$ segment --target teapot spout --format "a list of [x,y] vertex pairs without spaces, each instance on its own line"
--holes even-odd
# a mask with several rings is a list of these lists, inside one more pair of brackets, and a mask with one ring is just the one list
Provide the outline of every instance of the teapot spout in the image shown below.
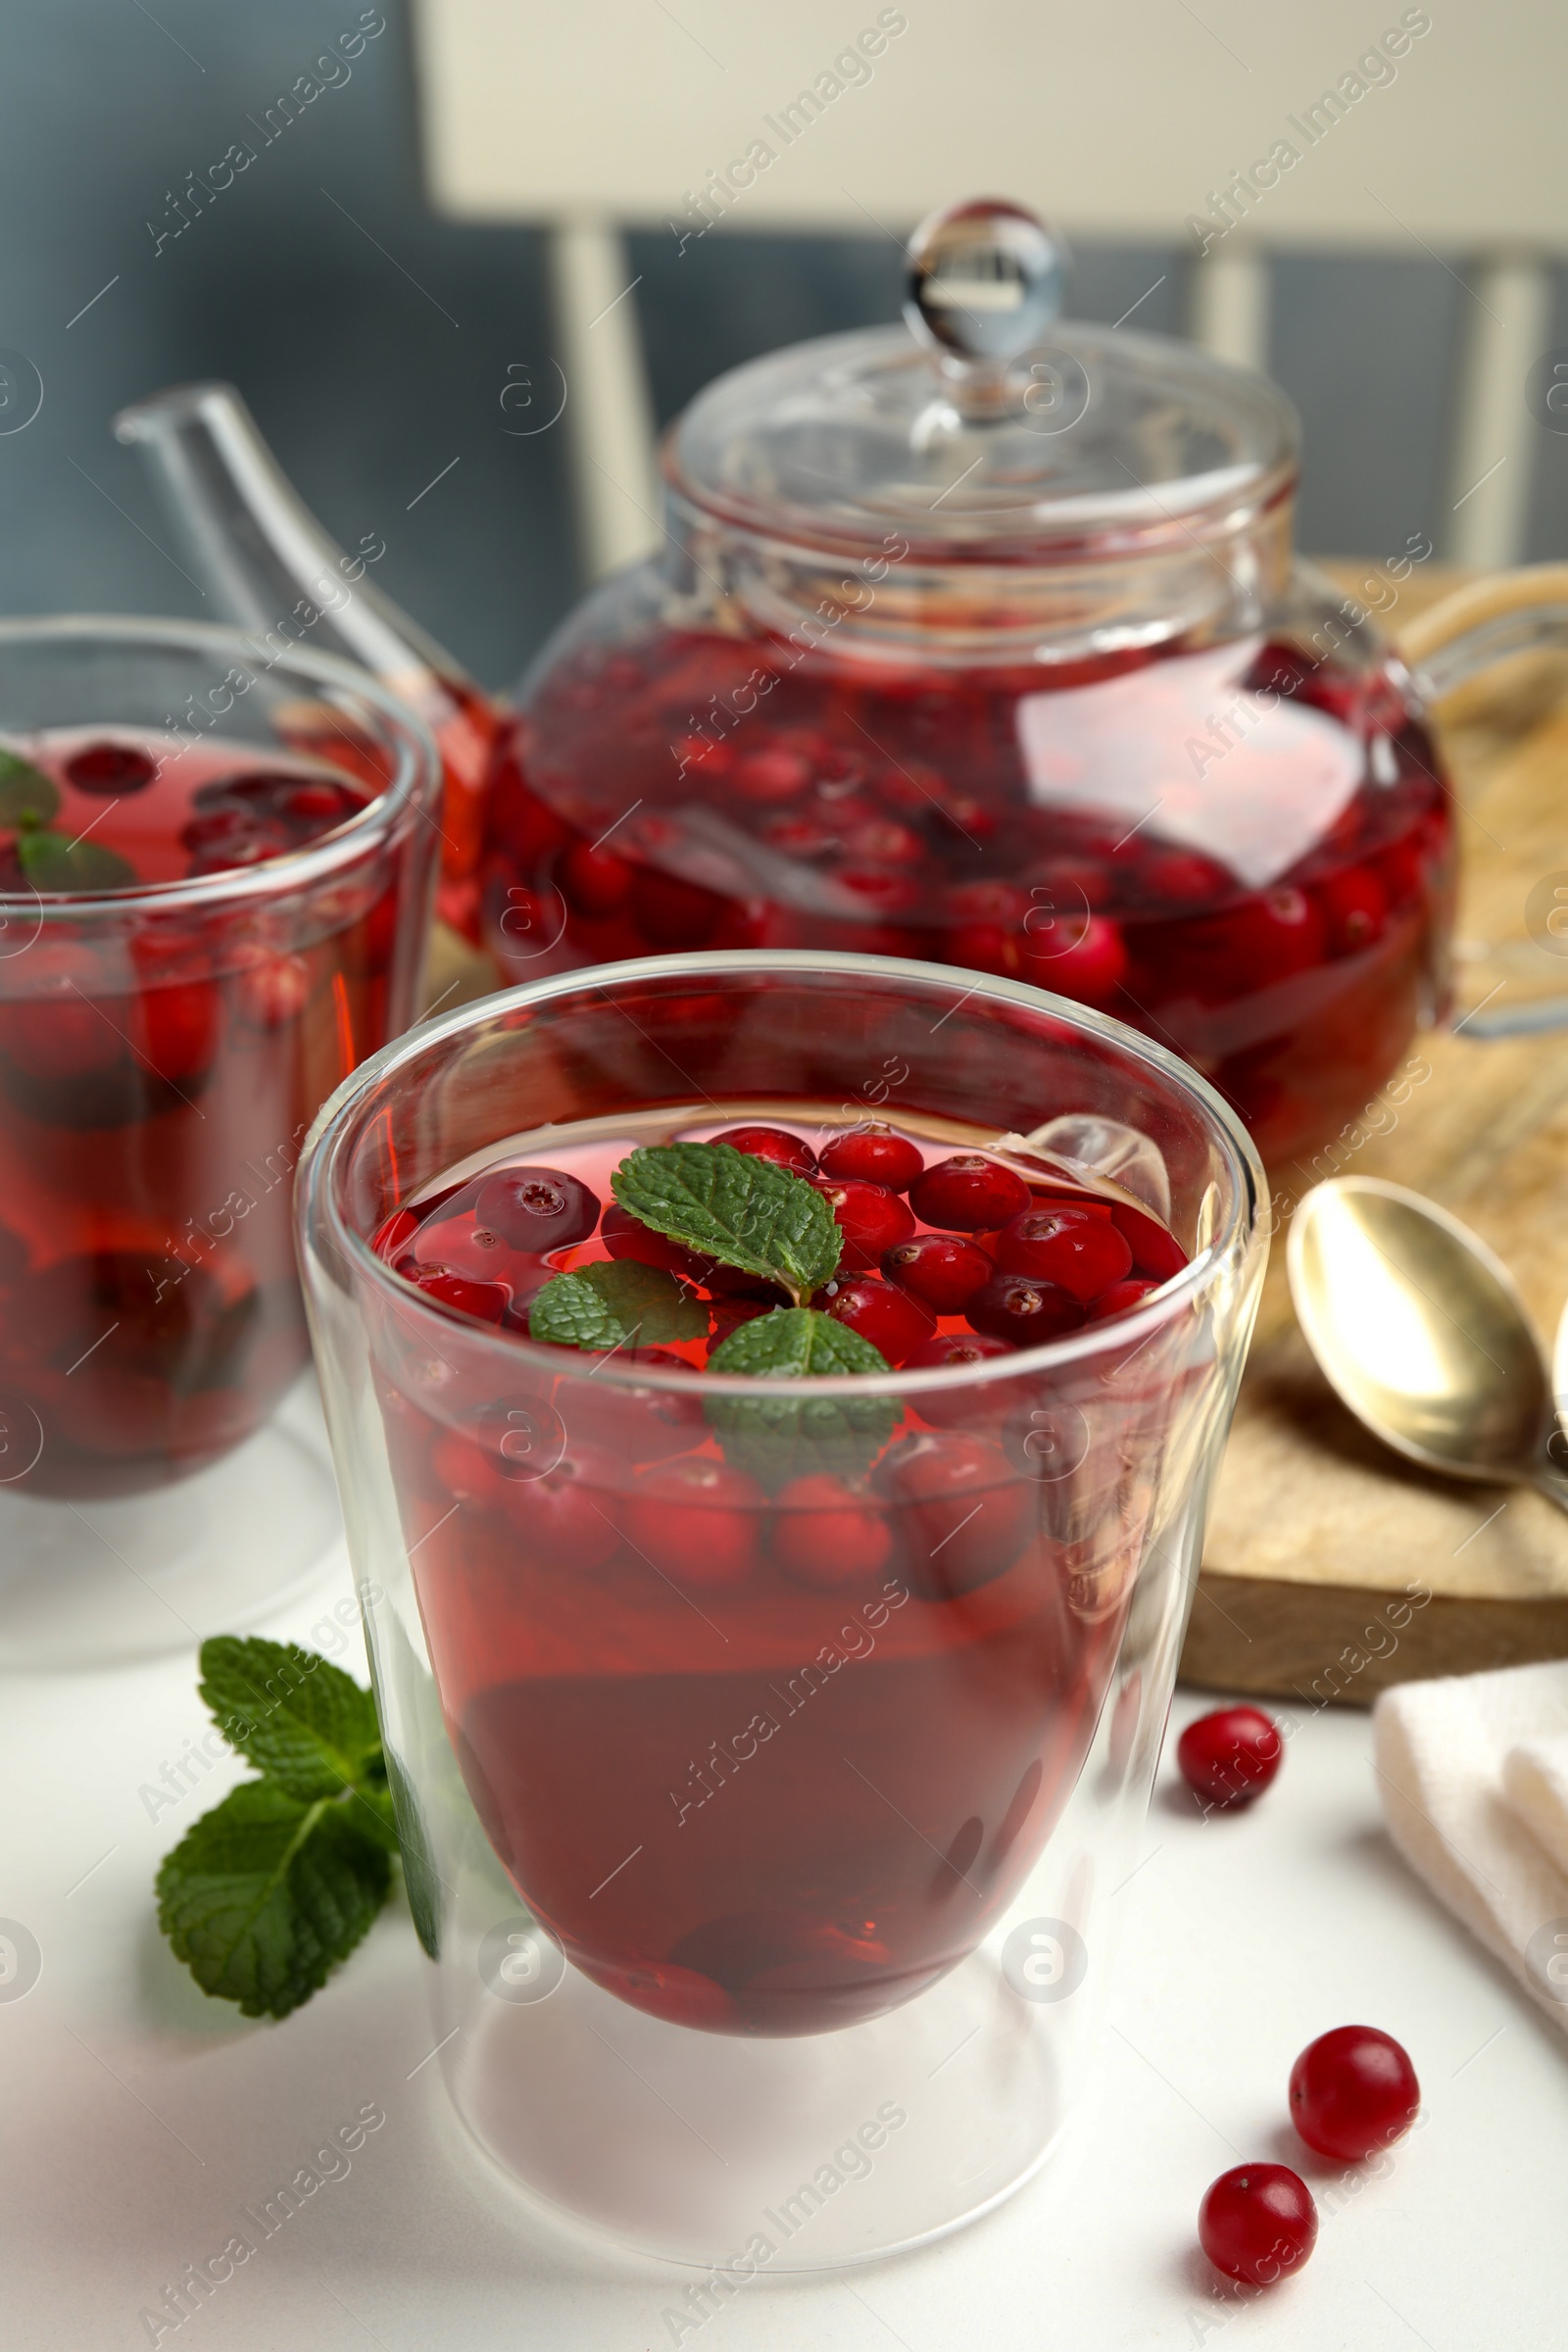
[[288,481],[236,388],[222,381],[205,381],[166,388],[122,410],[114,420],[117,439],[141,451],[193,572],[220,612],[275,651],[305,643],[368,668],[420,714],[437,739],[445,774],[440,912],[468,938],[477,939],[477,868],[485,793],[498,760],[505,756],[511,722],[452,658],[372,582],[368,571],[385,553],[385,542],[371,532],[347,552],[329,536]]

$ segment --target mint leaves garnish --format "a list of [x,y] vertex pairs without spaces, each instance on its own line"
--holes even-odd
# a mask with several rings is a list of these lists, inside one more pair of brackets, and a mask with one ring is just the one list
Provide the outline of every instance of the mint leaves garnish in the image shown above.
[[59,789],[45,773],[17,756],[0,750],[0,829],[17,831],[16,854],[28,884],[38,892],[73,892],[116,889],[136,883],[135,867],[119,853],[86,839],[72,840],[64,832],[48,829],[62,803]]
[[372,1695],[325,1658],[292,1644],[220,1636],[202,1644],[200,1690],[224,1737],[265,1775],[240,1786],[195,1825],[163,1862],[156,1880],[160,1926],[206,1993],[235,2001],[246,2016],[285,2017],[322,1985],[330,1969],[359,1943],[386,1900],[398,1844]]
[[871,1343],[828,1314],[808,1308],[779,1309],[741,1325],[710,1354],[709,1368],[712,1372],[780,1378],[812,1378],[889,1372],[887,1360]]
[[17,841],[17,855],[27,881],[35,891],[57,893],[113,890],[134,885],[138,878],[134,864],[114,850],[88,839],[70,840],[63,832],[24,826]]
[[683,1143],[636,1149],[616,1168],[611,1182],[617,1203],[648,1227],[700,1252],[777,1284],[801,1305],[837,1271],[841,1249],[840,1232],[825,1199],[805,1181],[764,1160],[721,1144]]
[[[801,1400],[772,1395],[751,1397],[711,1396],[705,1401],[706,1414],[717,1432],[727,1458],[775,1488],[809,1472],[855,1475],[868,1466],[892,1434],[902,1411],[897,1397],[872,1395]],[[830,1316],[808,1308],[780,1309],[740,1326],[709,1358],[712,1372],[785,1380],[891,1372],[886,1360],[873,1345]]]
[[709,1312],[666,1271],[627,1259],[592,1263],[554,1277],[538,1294],[529,1312],[529,1336],[536,1340],[599,1352],[626,1346],[653,1346],[707,1337]]
[[59,809],[61,797],[57,786],[39,769],[13,754],[0,751],[0,828],[13,829],[26,825],[39,826],[47,824]]

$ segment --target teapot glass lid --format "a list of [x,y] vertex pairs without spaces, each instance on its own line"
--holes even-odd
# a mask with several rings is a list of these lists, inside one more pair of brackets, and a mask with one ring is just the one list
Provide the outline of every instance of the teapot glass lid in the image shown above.
[[723,522],[789,540],[860,552],[896,533],[934,562],[1040,563],[1128,552],[1236,528],[1294,482],[1298,432],[1292,405],[1268,379],[1170,338],[1056,319],[1066,261],[1062,244],[1033,216],[1004,202],[979,201],[934,216],[910,240],[906,317],[909,326],[864,330],[796,345],[730,371],[701,393],[669,432],[663,462],[672,489]]

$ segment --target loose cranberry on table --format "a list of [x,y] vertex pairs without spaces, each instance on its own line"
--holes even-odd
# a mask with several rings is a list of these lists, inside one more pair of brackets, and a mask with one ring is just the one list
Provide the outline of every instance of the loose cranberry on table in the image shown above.
[[1130,1244],[1109,1217],[1076,1205],[1053,1204],[1030,1208],[1008,1221],[999,1234],[995,1258],[1001,1272],[1040,1278],[1064,1290],[1082,1305],[1130,1274],[1133,1261]]
[[1181,1735],[1177,1747],[1178,1767],[1194,1791],[1221,1809],[1248,1803],[1264,1789],[1276,1776],[1283,1756],[1283,1742],[1277,1726],[1264,1712],[1251,1706],[1240,1705],[1214,1711],[1192,1722]]
[[809,1474],[792,1481],[776,1495],[768,1542],[773,1560],[792,1580],[815,1590],[831,1592],[877,1578],[890,1559],[894,1540],[888,1516],[875,1497],[830,1474]]
[[877,1265],[887,1252],[913,1235],[915,1219],[900,1196],[881,1185],[852,1178],[840,1179],[818,1176],[811,1181],[827,1200],[842,1233],[842,1265],[853,1270]]
[[878,1183],[895,1192],[904,1192],[924,1170],[924,1158],[915,1143],[883,1125],[875,1123],[835,1136],[823,1149],[818,1158],[822,1173],[835,1178],[856,1178]]
[[976,1243],[953,1236],[929,1233],[916,1235],[886,1252],[882,1261],[882,1273],[940,1315],[960,1312],[965,1302],[996,1271],[994,1259]]
[[919,1300],[895,1286],[868,1276],[853,1276],[833,1281],[814,1297],[810,1304],[852,1329],[879,1350],[891,1366],[899,1367],[935,1333],[935,1317]]
[[910,1187],[909,1200],[916,1216],[929,1225],[963,1233],[995,1231],[1030,1206],[1030,1191],[1020,1175],[979,1154],[956,1154],[926,1169]]
[[811,1175],[817,1167],[817,1157],[802,1139],[786,1131],[765,1126],[743,1126],[722,1131],[709,1139],[712,1144],[725,1146],[782,1168],[788,1173],[804,1177]]
[[1408,2054],[1393,2036],[1370,2027],[1347,2025],[1317,2037],[1297,2059],[1289,2081],[1292,2121],[1305,2143],[1320,2155],[1354,2163],[1402,2136],[1415,2121],[1420,2105],[1420,2086]]
[[1287,2167],[1269,2162],[1238,2166],[1219,2177],[1203,2195],[1199,2214],[1199,2239],[1209,2261],[1225,2276],[1248,2284],[1268,2286],[1303,2264],[1315,2246],[1318,2225],[1315,2203],[1301,2179]]

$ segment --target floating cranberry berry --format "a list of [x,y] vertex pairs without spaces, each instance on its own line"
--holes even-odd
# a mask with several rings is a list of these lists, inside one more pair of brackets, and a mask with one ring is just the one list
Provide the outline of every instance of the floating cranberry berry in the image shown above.
[[1249,1802],[1273,1781],[1283,1756],[1283,1742],[1277,1725],[1260,1709],[1241,1704],[1211,1712],[1193,1721],[1182,1734],[1177,1746],[1177,1766],[1196,1793],[1222,1809]]
[[1420,2101],[1420,2085],[1407,2052],[1392,2035],[1371,2027],[1346,2026],[1319,2036],[1297,2058],[1289,2081],[1292,2121],[1305,2143],[1320,2155],[1354,2163],[1402,2136],[1415,2121]]
[[1187,1254],[1166,1228],[1151,1213],[1117,1202],[1111,1208],[1112,1221],[1127,1240],[1131,1249],[1136,1272],[1159,1282],[1166,1281],[1182,1270],[1188,1262]]
[[405,1258],[396,1269],[427,1296],[464,1314],[490,1324],[500,1324],[510,1303],[510,1294],[505,1285],[471,1278],[435,1266],[423,1266]]
[[65,776],[75,789],[96,795],[122,797],[144,789],[158,772],[155,760],[140,748],[106,741],[88,746],[65,761]]
[[890,1366],[904,1365],[912,1351],[930,1339],[935,1330],[935,1319],[929,1309],[907,1292],[864,1274],[833,1281],[810,1303],[855,1331],[879,1350]]
[[576,1571],[598,1568],[618,1549],[619,1536],[613,1518],[613,1464],[587,1448],[575,1447],[549,1470],[537,1477],[503,1477],[501,1491],[506,1513],[525,1547],[554,1566]]
[[1022,1274],[1055,1284],[1084,1305],[1130,1273],[1133,1261],[1130,1245],[1111,1219],[1080,1206],[1053,1204],[1030,1208],[1007,1222],[998,1237],[996,1259],[1000,1272]]
[[[994,1425],[999,1417],[996,1399],[989,1385],[978,1380],[959,1387],[921,1394],[910,1400],[922,1420],[943,1428]],[[981,1335],[952,1333],[935,1336],[910,1352],[903,1370],[935,1370],[959,1367],[1010,1356],[1013,1351],[1005,1342]]]
[[1022,1178],[1010,1169],[979,1154],[956,1154],[928,1168],[910,1186],[909,1200],[916,1216],[931,1226],[965,1233],[994,1231],[1030,1206],[1030,1191]]
[[928,1599],[950,1598],[992,1581],[1014,1563],[1033,1530],[1034,1488],[1020,1480],[1001,1448],[975,1435],[946,1431],[906,1441],[878,1468],[878,1479],[896,1507],[902,1537],[900,1570],[912,1591]]
[[689,1455],[658,1464],[640,1475],[635,1492],[621,1502],[621,1524],[629,1540],[654,1566],[685,1588],[721,1588],[745,1583],[757,1564],[765,1496],[759,1483],[740,1470],[710,1458]]
[[1270,2285],[1304,2263],[1316,2242],[1318,2225],[1315,2204],[1305,2184],[1296,2173],[1281,2164],[1261,2163],[1235,2167],[1215,2180],[1202,2198],[1199,2219],[1199,2239],[1211,2264],[1227,2277],[1251,2285]]
[[940,1314],[956,1313],[997,1270],[989,1253],[971,1241],[941,1234],[917,1234],[887,1252],[882,1261],[882,1273]]
[[713,1262],[677,1242],[651,1229],[617,1203],[605,1209],[599,1233],[612,1258],[632,1260],[669,1271],[691,1282],[706,1283],[713,1269]]
[[886,1126],[875,1123],[836,1135],[823,1149],[818,1158],[822,1173],[837,1178],[852,1178],[874,1182],[896,1192],[904,1192],[923,1170],[925,1160],[916,1144]]
[[812,1180],[831,1207],[842,1236],[842,1265],[857,1270],[877,1265],[886,1253],[913,1235],[915,1221],[904,1200],[884,1186],[852,1178],[817,1177]]
[[776,745],[744,756],[735,763],[734,786],[748,801],[760,806],[777,805],[800,797],[811,780],[811,762],[800,753]]
[[794,1175],[805,1177],[814,1172],[817,1163],[815,1154],[802,1139],[786,1131],[765,1126],[741,1126],[723,1131],[709,1139],[715,1145],[723,1145],[775,1165]]
[[600,1200],[575,1176],[547,1166],[510,1167],[488,1178],[480,1187],[474,1206],[477,1223],[495,1233],[512,1248],[533,1255],[571,1246],[593,1233],[600,1217]]
[[964,1306],[965,1317],[974,1330],[1023,1348],[1044,1344],[1077,1329],[1084,1320],[1084,1308],[1070,1293],[1050,1281],[1026,1275],[999,1273],[972,1295]]
[[1086,1323],[1102,1323],[1131,1311],[1159,1287],[1151,1278],[1131,1278],[1111,1284],[1094,1299],[1086,1309]]
[[887,1564],[894,1541],[888,1516],[875,1497],[830,1474],[809,1474],[791,1481],[777,1495],[769,1535],[769,1548],[776,1563],[792,1580],[816,1590],[829,1592],[876,1578]]
[[633,868],[614,852],[579,841],[564,854],[558,870],[561,886],[571,906],[587,917],[604,917],[616,911],[624,903],[632,886]]
[[1373,944],[1386,926],[1389,909],[1389,896],[1375,869],[1369,865],[1352,866],[1327,880],[1320,889],[1326,918],[1328,953],[1334,957],[1348,956]]

